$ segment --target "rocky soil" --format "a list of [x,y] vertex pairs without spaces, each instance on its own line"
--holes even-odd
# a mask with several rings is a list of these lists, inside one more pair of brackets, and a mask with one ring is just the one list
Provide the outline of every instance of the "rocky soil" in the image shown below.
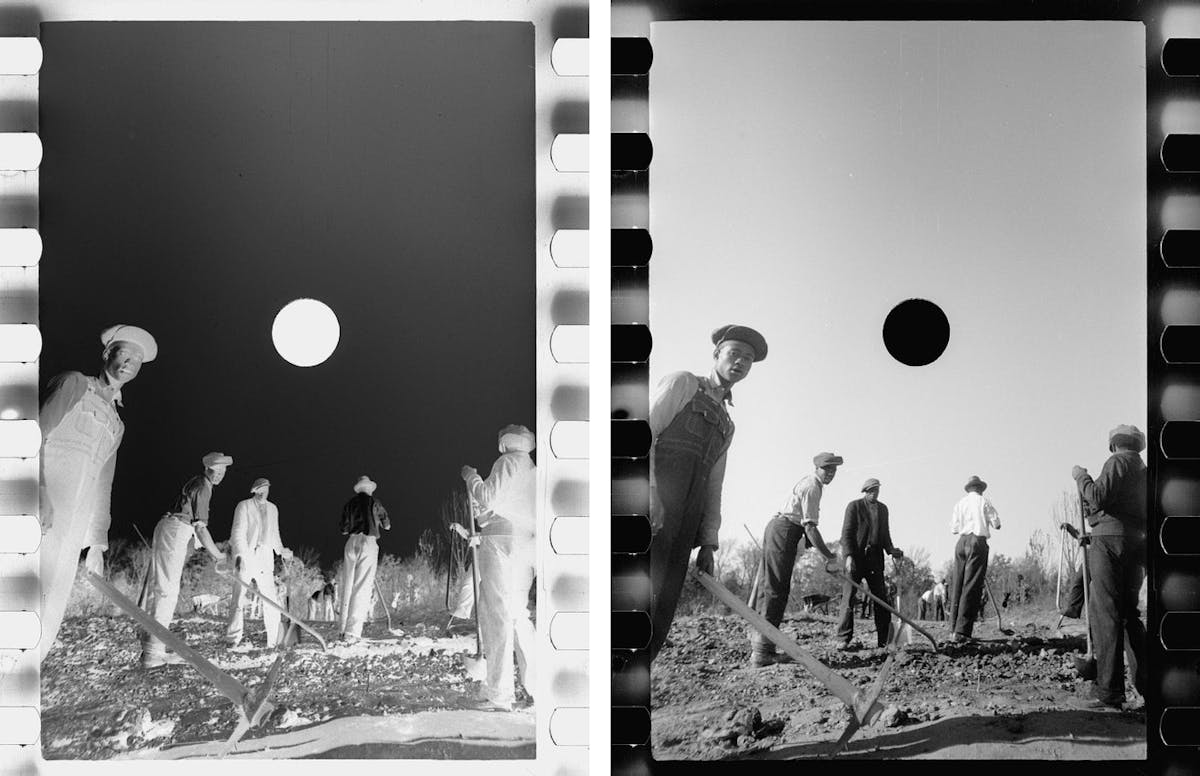
[[[1145,759],[1145,713],[1142,698],[1128,685],[1126,709],[1119,711],[1084,709],[1089,684],[1076,676],[1071,658],[1086,651],[1082,623],[1068,619],[1058,631],[1056,613],[1031,610],[1006,612],[1004,627],[1015,632],[1010,636],[1001,633],[993,617],[976,625],[977,645],[944,644],[950,635],[945,623],[921,623],[940,643],[936,653],[927,639],[916,634],[898,652],[879,700],[887,709],[874,726],[857,731],[842,758]],[[849,719],[846,707],[809,673],[795,663],[754,669],[749,664],[748,628],[736,615],[679,617],[652,671],[652,744],[656,760],[805,758],[827,756]],[[888,656],[885,650],[864,649],[848,652],[835,650],[835,619],[804,615],[785,622],[782,630],[829,667],[865,690],[874,680]],[[874,646],[873,626],[856,620],[856,641]]]

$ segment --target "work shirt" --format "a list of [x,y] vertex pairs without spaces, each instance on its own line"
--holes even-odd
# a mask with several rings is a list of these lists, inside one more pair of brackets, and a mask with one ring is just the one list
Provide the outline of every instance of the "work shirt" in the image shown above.
[[927,603],[931,602],[934,596],[934,591],[931,589],[925,591],[920,597],[921,600]]
[[[702,391],[724,410],[726,404],[732,406],[732,389],[723,388],[715,378],[699,376],[681,371],[666,375],[659,383],[652,398],[648,420],[651,432],[650,480],[652,491],[655,486],[653,444],[681,410],[692,400],[698,390]],[[725,446],[713,465],[708,477],[704,514],[697,533],[697,546],[718,546],[718,534],[722,519],[721,512],[722,491],[727,459],[727,453],[735,428],[726,410],[729,431],[725,438]]]
[[474,499],[493,516],[491,520],[483,518],[487,525],[482,532],[486,534],[510,534],[527,538],[534,535],[536,524],[536,466],[527,452],[511,451],[503,454],[495,461],[486,481],[477,474],[468,479],[467,487]]
[[365,493],[358,493],[344,505],[340,523],[340,527],[342,535],[361,533],[377,538],[380,536],[380,528],[390,530],[390,523],[387,512],[380,501],[372,496]]
[[932,589],[933,596],[937,599],[945,599],[946,593],[945,586],[939,581]]
[[194,526],[206,526],[209,521],[209,509],[212,492],[212,484],[204,474],[194,476],[188,480],[175,500],[168,513],[180,517]]
[[1000,529],[1001,523],[998,514],[991,502],[981,494],[972,491],[968,493],[957,502],[954,508],[950,525],[952,533],[963,535],[970,534],[986,538],[990,536],[990,529]]
[[816,526],[819,522],[819,508],[824,484],[815,473],[805,476],[795,485],[783,509],[779,514],[785,517],[791,522],[798,525],[811,525]]
[[1094,479],[1084,471],[1077,479],[1077,484],[1090,513],[1087,517],[1093,535],[1121,535],[1139,538],[1145,538],[1147,521],[1146,508],[1147,487],[1146,466],[1137,452],[1121,450],[1115,453],[1106,461],[1098,478]]

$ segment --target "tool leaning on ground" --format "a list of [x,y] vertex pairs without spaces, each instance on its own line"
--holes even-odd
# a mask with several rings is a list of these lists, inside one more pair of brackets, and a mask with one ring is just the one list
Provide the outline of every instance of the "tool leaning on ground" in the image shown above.
[[249,690],[239,681],[203,657],[190,646],[127,598],[106,580],[89,571],[85,573],[89,582],[155,637],[159,639],[177,655],[187,661],[225,697],[233,703],[240,715],[238,724],[227,742],[227,754],[251,727],[255,727],[276,708],[269,699],[280,674],[284,657],[289,653],[285,650],[281,650],[263,682],[253,690]]
[[[828,754],[832,756],[843,750],[860,727],[874,723],[885,709],[878,701],[897,652],[893,648],[869,690],[860,690],[844,677],[831,669],[770,623],[707,573],[694,568],[689,570],[689,574],[711,593],[792,658],[829,689],[849,710],[851,717],[841,737]],[[892,642],[894,646],[896,631],[893,625]]]
[[990,586],[985,578],[983,583],[989,599],[992,603],[996,613],[998,625],[998,629],[1003,635],[1008,636],[1014,635],[1014,631],[1003,627],[1000,610],[995,597],[990,588]]
[[1083,595],[1083,613],[1085,622],[1087,653],[1083,658],[1073,656],[1073,662],[1077,675],[1086,680],[1094,680],[1097,675],[1097,666],[1093,651],[1092,636],[1090,627],[1089,600],[1090,577],[1088,559],[1088,549],[1089,543],[1086,528],[1085,506],[1081,497],[1080,502],[1080,543],[1082,547]]
[[935,652],[939,651],[937,641],[930,633],[886,602],[873,594],[864,582],[855,583],[849,574],[840,569],[835,570],[826,565],[826,571],[832,575],[850,583],[860,592],[890,612],[911,628],[926,637],[931,643]]
[[323,650],[327,650],[327,645],[323,637],[316,631],[279,604],[261,593],[254,579],[248,585],[244,583],[234,574],[228,573],[218,568],[215,573],[224,579],[232,581],[236,586],[248,588],[252,596],[257,597],[262,604],[275,610],[288,620],[292,625],[298,627],[316,639]]
[[487,678],[487,664],[482,649],[479,609],[479,567],[477,547],[479,534],[476,528],[478,505],[468,488],[468,493],[471,515],[468,542],[472,557],[472,579],[473,611],[476,628],[476,653],[474,657],[463,656],[462,662],[467,675],[474,680],[483,681]]

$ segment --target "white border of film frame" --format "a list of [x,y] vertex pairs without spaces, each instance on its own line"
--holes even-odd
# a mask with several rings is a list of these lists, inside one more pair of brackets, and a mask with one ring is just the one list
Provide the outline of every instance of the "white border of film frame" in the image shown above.
[[[28,773],[115,768],[106,762],[42,761],[38,745],[39,669],[29,639],[37,637],[37,516],[38,428],[38,260],[37,213],[39,145],[36,136],[39,64],[38,22],[83,20],[426,21],[437,20],[528,21],[534,24],[535,95],[537,431],[541,451],[538,482],[538,696],[536,761],[488,761],[485,767],[494,773],[587,773],[588,714],[587,577],[579,564],[588,547],[588,248],[587,191],[588,6],[579,0],[446,0],[433,4],[418,1],[320,0],[309,3],[180,0],[169,5],[152,0],[107,3],[97,0],[33,0],[20,7],[0,11],[0,44],[0,106],[17,106],[32,126],[14,127],[7,119],[0,137],[0,156],[14,143],[25,158],[8,156],[0,177],[0,402],[13,411],[0,420],[0,515],[0,624],[0,758],[6,771]],[[426,773],[465,773],[480,766],[466,761],[410,761]],[[333,763],[318,761],[256,761],[255,769],[323,770]],[[368,771],[393,765],[381,760],[355,764]],[[152,766],[122,761],[122,769]],[[204,767],[186,761],[176,767]],[[551,396],[566,397],[552,407]]]

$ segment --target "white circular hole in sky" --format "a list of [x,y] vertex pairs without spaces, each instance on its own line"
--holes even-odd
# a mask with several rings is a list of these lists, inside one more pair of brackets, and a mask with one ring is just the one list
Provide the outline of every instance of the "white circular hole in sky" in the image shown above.
[[327,360],[336,348],[340,338],[340,326],[336,315],[329,306],[315,299],[306,298],[295,300],[284,306],[275,317],[272,329],[272,340],[279,355],[291,364],[302,367],[315,366]]

